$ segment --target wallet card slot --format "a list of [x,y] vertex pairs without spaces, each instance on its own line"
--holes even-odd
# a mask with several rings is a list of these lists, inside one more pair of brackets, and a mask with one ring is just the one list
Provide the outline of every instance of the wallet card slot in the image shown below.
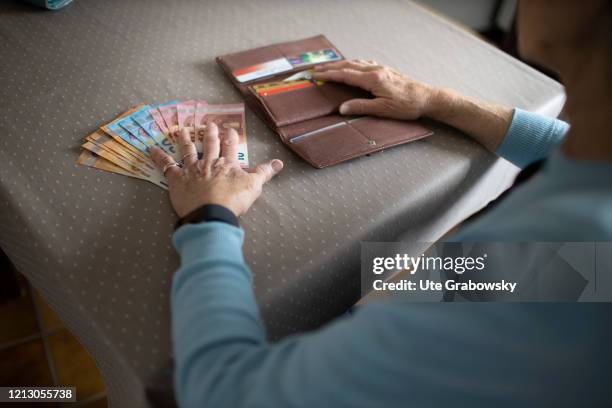
[[291,137],[288,141],[290,143],[296,143],[304,139],[341,126],[346,126],[350,124],[364,118],[362,117],[355,118],[345,121],[335,123],[322,128],[317,129],[295,136]]
[[328,100],[319,90],[319,86],[315,86],[278,93],[265,96],[259,94],[251,88],[251,91],[264,107],[277,127],[283,126],[331,114],[337,109],[337,106]]
[[377,149],[381,149],[416,140],[431,135],[433,132],[416,121],[409,121],[383,118],[363,117],[362,120],[352,124],[354,128],[362,134],[369,140],[372,145],[377,147]]
[[284,143],[289,143],[289,139],[323,128],[326,128],[337,123],[343,122],[347,120],[347,117],[334,114],[320,117],[313,119],[292,124],[277,128],[275,129]]
[[363,134],[352,127],[351,123],[345,121],[309,133],[311,134],[305,137],[296,136],[294,141],[288,143],[292,150],[316,167],[320,168],[330,166],[357,156],[367,154],[372,148],[368,140]]
[[258,93],[253,87],[253,85],[249,86],[250,91],[260,102],[265,107],[276,127],[280,127],[291,124],[335,113],[337,113],[340,105],[348,100],[356,98],[367,98],[372,96],[368,92],[358,88],[336,83],[324,83],[321,85],[314,85],[306,88],[290,90],[285,92],[267,95]]

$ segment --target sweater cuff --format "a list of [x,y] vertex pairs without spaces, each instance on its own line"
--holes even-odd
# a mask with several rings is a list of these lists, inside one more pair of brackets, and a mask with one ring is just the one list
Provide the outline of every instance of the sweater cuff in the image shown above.
[[177,229],[173,236],[172,240],[173,244],[181,258],[181,267],[185,266],[203,259],[220,259],[243,260],[242,247],[245,232],[241,229],[224,222],[212,221],[210,222],[195,224],[186,224]]
[[508,160],[519,167],[523,168],[536,161],[548,157],[553,150],[561,144],[570,126],[566,123],[556,119],[529,112],[516,108],[514,111],[512,122],[502,143],[496,152],[500,156]]

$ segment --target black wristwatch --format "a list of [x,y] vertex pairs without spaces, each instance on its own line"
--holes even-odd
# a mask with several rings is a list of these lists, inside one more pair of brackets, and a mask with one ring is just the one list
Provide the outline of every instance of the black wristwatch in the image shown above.
[[230,210],[223,206],[215,204],[206,204],[183,217],[175,224],[175,229],[177,229],[183,225],[211,221],[215,221],[224,222],[239,228],[239,224],[237,216]]

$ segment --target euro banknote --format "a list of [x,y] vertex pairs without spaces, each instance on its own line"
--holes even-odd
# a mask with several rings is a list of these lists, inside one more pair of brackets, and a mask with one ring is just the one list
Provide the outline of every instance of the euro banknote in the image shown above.
[[215,122],[219,128],[220,137],[225,137],[229,128],[235,129],[239,136],[239,144],[238,161],[243,168],[248,168],[248,155],[244,103],[232,104],[214,105],[202,100],[189,100],[184,102],[172,101],[160,104],[140,104],[131,108],[85,137],[81,146],[83,150],[77,160],[77,164],[105,171],[148,181],[167,190],[167,181],[162,173],[155,165],[150,156],[150,149],[155,146],[163,150],[180,164],[182,158],[179,150],[177,137],[183,129],[188,129],[200,157],[202,156],[203,140],[208,124]]

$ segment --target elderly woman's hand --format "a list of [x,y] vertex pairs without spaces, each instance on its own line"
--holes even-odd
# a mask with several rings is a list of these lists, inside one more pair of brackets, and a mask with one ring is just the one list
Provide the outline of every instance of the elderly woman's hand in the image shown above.
[[427,84],[415,80],[389,67],[379,65],[374,62],[358,60],[345,60],[315,67],[314,78],[318,80],[340,82],[365,89],[374,95],[375,99],[351,99],[340,106],[340,113],[350,115],[373,115],[398,119],[415,119],[429,114],[433,110],[437,89]]
[[492,151],[496,151],[504,137],[511,122],[514,110],[508,107],[471,98],[447,88],[438,88],[413,79],[391,68],[360,60],[347,60],[317,66],[313,77],[318,80],[340,82],[365,89],[373,94],[374,99],[355,99],[344,102],[340,108],[340,113],[350,115],[371,115],[399,119],[411,120],[426,116],[461,130]]
[[188,130],[183,129],[178,141],[181,154],[183,158],[183,167],[176,166],[174,160],[157,147],[150,149],[153,160],[160,170],[164,171],[168,181],[171,202],[179,217],[183,217],[198,208],[206,204],[216,204],[224,206],[230,210],[237,216],[244,214],[261,194],[262,186],[279,172],[283,167],[283,163],[276,159],[259,165],[251,172],[243,171],[238,162],[238,135],[234,129],[230,129],[220,141],[217,124],[211,123],[207,128],[203,143],[203,157],[199,161],[195,145],[191,140]]

